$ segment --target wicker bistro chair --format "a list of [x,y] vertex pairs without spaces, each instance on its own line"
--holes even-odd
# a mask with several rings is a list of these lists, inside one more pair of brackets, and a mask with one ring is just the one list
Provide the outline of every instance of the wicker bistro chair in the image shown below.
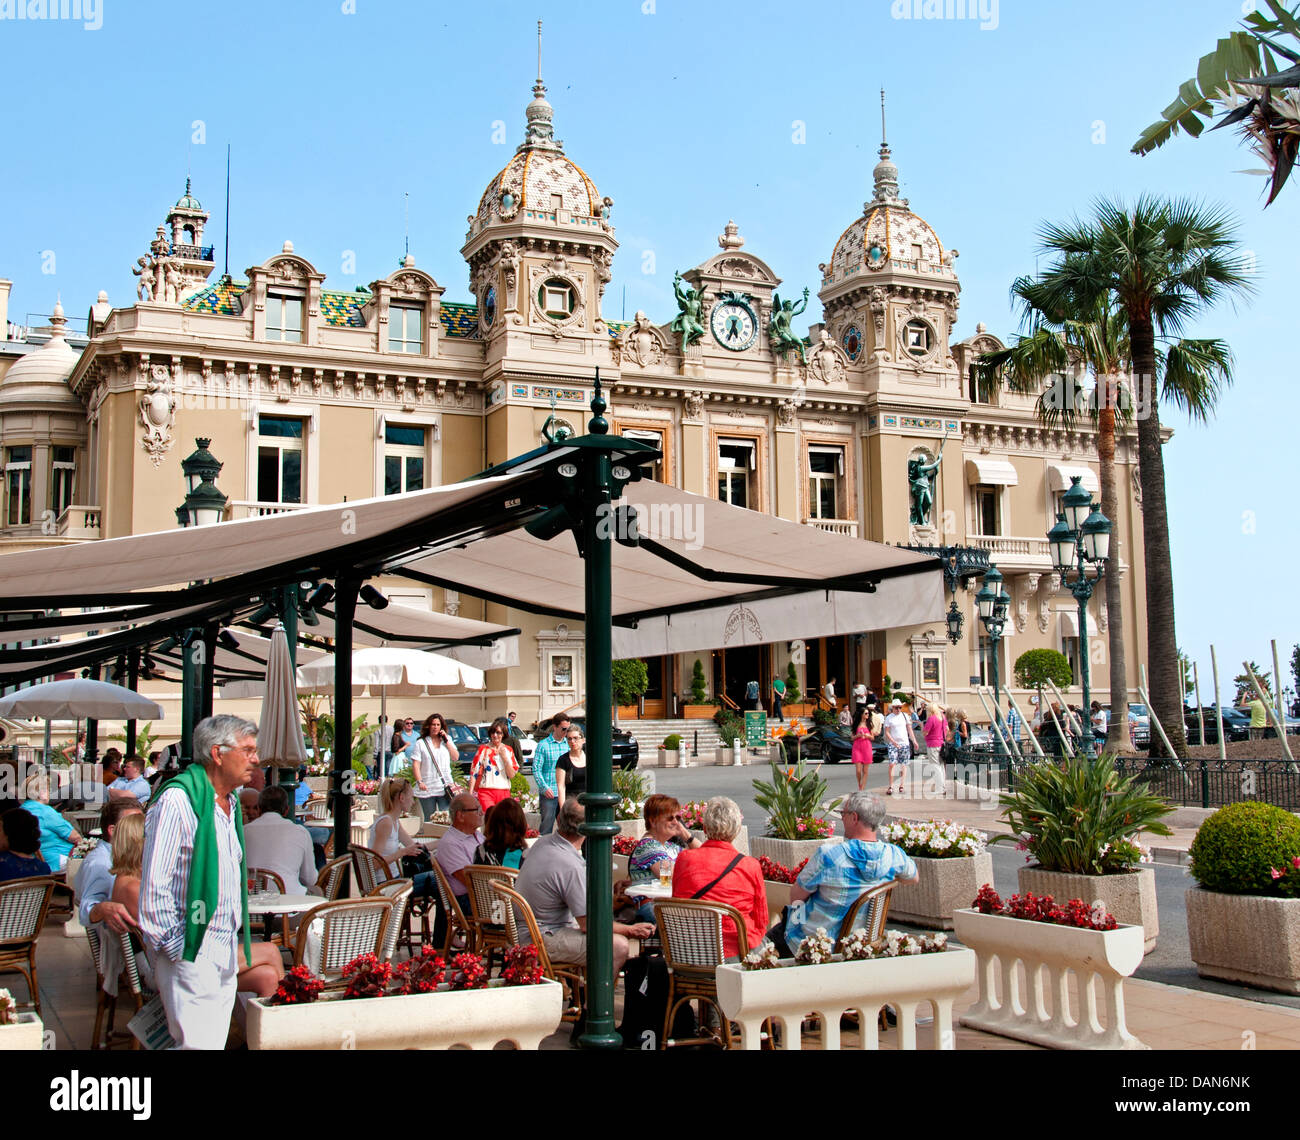
[[532,945],[536,947],[540,964],[546,977],[564,984],[569,997],[562,1020],[569,1022],[579,1021],[584,1007],[587,983],[585,963],[553,963],[548,954],[536,918],[526,899],[502,879],[490,879],[489,888],[506,903],[503,915],[506,934],[511,946],[522,945],[519,928],[520,920],[526,926]]
[[[138,1012],[152,997],[152,993],[147,991],[143,984],[135,947],[130,933],[124,932],[117,936],[120,940],[122,959],[122,969],[118,985],[120,997],[121,986],[125,984],[134,1003],[134,1012]],[[137,1050],[144,1048],[142,1042],[131,1033],[131,1048]]]
[[326,902],[306,913],[300,923],[295,944],[294,965],[305,965],[317,976],[337,982],[345,965],[359,955],[372,952],[382,958],[385,947],[385,930],[394,909],[394,901],[386,896]]
[[304,805],[309,814],[305,817],[308,822],[326,822],[332,819],[326,796],[309,798]]
[[[841,923],[834,948],[837,953],[842,951],[842,944],[845,938],[858,927],[865,929],[871,942],[878,942],[884,937],[887,916],[894,887],[894,882],[885,882],[867,890],[854,901]],[[866,913],[861,922],[858,917],[865,907]]]
[[343,897],[342,893],[347,880],[346,872],[352,863],[350,854],[328,860],[319,872],[316,884],[323,892],[323,898],[327,901],[334,901]]
[[450,954],[453,941],[458,934],[463,938],[466,950],[477,952],[477,931],[465,914],[440,864],[434,859],[433,866],[439,899],[439,903],[447,914],[447,931],[444,945],[440,949],[444,957]]
[[513,945],[505,928],[506,903],[492,890],[492,882],[503,882],[510,886],[518,874],[518,869],[487,865],[471,865],[464,870],[469,883],[469,894],[471,913],[468,920],[474,929],[478,952],[486,957],[490,975],[492,954]]
[[44,876],[14,880],[0,885],[0,974],[17,972],[23,975],[28,985],[31,1001],[37,1014],[41,1013],[36,964],[36,942],[46,918],[56,882],[52,877]]
[[410,879],[394,878],[379,885],[366,897],[387,898],[393,903],[393,911],[388,920],[383,938],[383,952],[379,955],[382,961],[390,961],[404,937],[408,953],[413,953],[410,929],[410,906],[412,899],[413,885]]
[[352,843],[350,848],[352,861],[357,877],[357,884],[362,894],[367,896],[372,894],[378,886],[394,877],[394,869],[391,862],[372,849]]
[[[744,918],[736,908],[717,901],[674,900],[654,900],[653,906],[669,977],[668,1007],[660,1044],[661,1048],[685,1044],[720,1043],[729,1050],[734,1044],[730,1024],[718,1004],[716,969],[724,960],[723,937],[723,919],[734,922],[738,935],[738,949],[742,958],[750,951]],[[678,1008],[694,999],[702,1007],[707,1004],[716,1011],[719,1024],[716,1036],[712,1033],[684,1040],[669,1038]],[[697,1021],[704,1026],[705,1020],[701,1015]]]

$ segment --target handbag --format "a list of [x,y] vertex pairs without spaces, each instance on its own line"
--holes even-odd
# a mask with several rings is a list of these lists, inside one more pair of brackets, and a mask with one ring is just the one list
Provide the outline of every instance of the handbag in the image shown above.
[[414,878],[417,874],[431,872],[433,871],[432,857],[427,850],[423,850],[417,854],[402,856],[400,861],[403,878]]

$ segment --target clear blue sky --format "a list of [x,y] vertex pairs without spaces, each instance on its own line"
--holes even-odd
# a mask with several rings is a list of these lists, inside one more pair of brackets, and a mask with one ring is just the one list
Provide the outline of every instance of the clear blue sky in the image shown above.
[[[1162,416],[1177,432],[1166,450],[1180,641],[1207,673],[1212,639],[1229,676],[1245,655],[1266,664],[1269,637],[1278,637],[1285,661],[1300,632],[1295,569],[1300,550],[1284,504],[1297,496],[1295,315],[1300,259],[1300,176],[1266,212],[1259,179],[1234,172],[1258,164],[1230,132],[1177,141],[1142,160],[1128,148],[1241,13],[1239,0],[1092,0],[1088,3],[998,0],[995,21],[895,20],[893,0],[719,3],[714,0],[618,0],[457,5],[411,0],[229,0],[213,5],[99,0],[97,31],[75,22],[0,21],[7,102],[6,153],[0,195],[0,275],[14,280],[10,319],[49,312],[59,291],[70,316],[82,316],[101,287],[117,305],[133,299],[131,268],[192,169],[195,193],[213,213],[210,236],[221,245],[225,144],[234,146],[231,270],[237,278],[289,239],[342,289],[389,273],[403,250],[403,193],[409,193],[411,251],[456,300],[469,298],[459,247],[484,186],[518,144],[535,71],[535,19],[546,20],[543,72],[566,150],[614,200],[619,250],[606,315],[643,309],[660,321],[672,315],[671,274],[708,258],[728,217],[793,291],[818,285],[818,267],[868,195],[879,138],[879,87],[889,89],[889,132],[905,195],[961,258],[960,339],[980,320],[1004,338],[1016,328],[1006,291],[1014,275],[1034,270],[1037,225],[1085,211],[1096,194],[1191,194],[1227,205],[1240,220],[1242,245],[1257,254],[1259,295],[1249,307],[1212,312],[1196,330],[1230,340],[1239,377],[1210,427],[1191,426],[1173,409]],[[356,251],[356,273],[341,271],[347,250]],[[495,122],[505,122],[505,142],[493,142]],[[652,250],[656,273],[641,272]]]

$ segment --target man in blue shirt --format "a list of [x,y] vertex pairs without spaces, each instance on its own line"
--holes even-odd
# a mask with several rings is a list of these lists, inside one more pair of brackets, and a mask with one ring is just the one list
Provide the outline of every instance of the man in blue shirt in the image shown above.
[[148,803],[152,790],[147,780],[143,779],[143,759],[136,754],[126,758],[123,763],[123,775],[108,786],[110,798],[120,798],[130,795],[134,796],[142,806]]
[[1022,720],[1010,698],[1008,704],[1008,711],[1004,719],[1005,730],[1010,741],[1020,744],[1022,731]]
[[142,810],[136,798],[130,795],[109,800],[100,811],[101,842],[85,857],[76,879],[76,898],[79,920],[84,928],[96,923],[102,923],[116,934],[136,929],[136,923],[125,904],[110,901],[116,877],[111,873],[112,855],[112,838],[118,821],[125,816]]
[[840,844],[825,844],[815,852],[790,888],[791,903],[780,923],[768,933],[782,957],[793,957],[793,951],[803,939],[822,927],[833,940],[853,902],[869,889],[886,881],[911,882],[919,878],[915,863],[898,846],[877,840],[877,830],[887,815],[882,799],[863,790],[846,797],[840,809],[846,839]]
[[552,833],[559,805],[556,767],[558,760],[569,752],[567,737],[570,721],[568,714],[558,713],[551,719],[551,734],[537,743],[533,758],[533,777],[538,790],[540,819],[539,834],[544,835]]

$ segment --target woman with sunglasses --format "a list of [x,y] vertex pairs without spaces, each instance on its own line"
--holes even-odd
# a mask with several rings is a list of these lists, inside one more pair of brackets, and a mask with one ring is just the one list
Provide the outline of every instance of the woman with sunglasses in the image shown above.
[[587,763],[585,755],[585,737],[581,729],[571,724],[567,731],[566,738],[570,751],[559,759],[556,766],[556,777],[559,805],[562,806],[566,798],[580,796],[587,788]]
[[508,723],[505,718],[499,717],[492,722],[488,732],[488,741],[480,746],[472,761],[469,791],[477,797],[485,813],[495,805],[509,796],[511,779],[520,769],[508,740]]
[[459,789],[453,780],[452,759],[458,755],[458,750],[446,731],[445,720],[438,714],[431,714],[424,721],[418,738],[409,751],[415,783],[414,794],[420,805],[424,819],[428,820],[437,811],[449,811],[451,798]]

